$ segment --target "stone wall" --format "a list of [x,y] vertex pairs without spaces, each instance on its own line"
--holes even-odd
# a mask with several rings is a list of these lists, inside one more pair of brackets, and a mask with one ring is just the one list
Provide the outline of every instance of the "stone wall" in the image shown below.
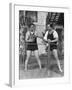
[[[46,24],[46,18],[48,13],[46,12],[38,12],[38,22],[35,23],[36,27],[36,29],[38,33],[39,36],[43,36],[43,34],[41,34],[45,32]],[[39,54],[44,54],[45,52],[45,48],[47,47],[43,44],[43,40],[39,38],[37,38],[38,48],[39,50]]]

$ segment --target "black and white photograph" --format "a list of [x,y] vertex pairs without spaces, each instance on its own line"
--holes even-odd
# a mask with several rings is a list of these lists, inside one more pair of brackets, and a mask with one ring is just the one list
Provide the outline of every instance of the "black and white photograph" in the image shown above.
[[68,83],[70,79],[70,70],[69,66],[70,66],[69,56],[70,40],[69,35],[70,37],[69,26],[69,9],[65,7],[64,8],[60,7],[39,6],[32,5],[16,4],[12,3],[14,4],[10,4],[10,49],[11,47],[10,54],[10,74],[9,72],[10,78],[9,76],[10,80],[9,82],[11,86],[11,87],[15,85],[16,86],[25,86],[44,85],[54,84],[61,83]]
[[19,79],[21,80],[25,79],[38,78],[60,78],[64,77],[64,13],[62,12],[55,12],[45,11],[23,10],[19,10],[19,41]]
[[0,49],[1,55],[0,53],[1,58],[0,69],[0,90],[5,89],[9,90],[10,88],[24,90],[59,90],[57,89],[64,90],[72,90],[72,44],[72,29],[71,31],[72,25],[72,0],[1,0],[0,7],[1,11],[0,18],[1,23],[0,25],[1,33],[0,31],[1,40]]

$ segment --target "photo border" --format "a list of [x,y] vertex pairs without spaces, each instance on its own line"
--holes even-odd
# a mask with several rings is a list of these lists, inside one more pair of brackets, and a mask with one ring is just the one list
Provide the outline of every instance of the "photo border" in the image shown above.
[[[12,10],[12,15],[11,18],[12,18],[11,24],[12,24],[12,29],[10,28],[12,35],[10,36],[11,37],[12,45],[11,47],[12,47],[11,55],[12,55],[12,57],[10,62],[10,70],[12,71],[10,72],[10,86],[12,87],[12,86],[32,86],[33,85],[34,86],[34,85],[39,85],[40,83],[41,85],[47,85],[47,84],[58,84],[59,83],[59,84],[63,84],[64,83],[65,84],[65,83],[70,83],[70,60],[69,57],[71,57],[69,56],[70,48],[69,48],[70,46],[69,43],[68,43],[69,41],[68,41],[70,36],[69,36],[70,34],[69,32],[67,32],[68,29],[71,30],[69,29],[69,8],[66,7],[48,7],[48,6],[36,6],[36,5],[33,6],[34,5],[12,4],[10,5],[12,7],[11,10]],[[66,72],[67,74],[66,78],[60,77],[60,78],[58,77],[58,78],[44,78],[42,79],[42,78],[41,79],[28,79],[27,81],[25,78],[24,80],[19,80],[18,76],[19,77],[19,62],[18,61],[20,60],[16,58],[20,56],[18,56],[19,54],[17,54],[17,50],[19,48],[18,46],[20,45],[17,45],[19,43],[18,36],[19,35],[18,30],[20,29],[18,28],[19,26],[17,25],[17,27],[16,27],[16,24],[18,23],[19,18],[18,20],[16,19],[18,17],[14,15],[17,15],[19,13],[17,12],[17,14],[16,14],[16,7],[18,7],[17,9],[19,10],[21,10],[21,9],[18,9],[20,7],[22,6],[22,7],[30,7],[28,8],[27,11],[28,9],[30,10],[29,8],[33,7],[32,8],[36,8],[37,9],[37,8],[41,8],[41,9],[46,8],[46,11],[48,9],[48,10],[51,10],[51,13],[53,11],[56,10],[56,12],[61,12],[59,11],[60,10],[64,12],[64,41],[65,43],[64,43],[64,48],[66,47],[67,49],[64,49],[65,52],[64,53],[65,55],[64,55],[66,59],[66,60],[69,59],[69,61],[66,62],[69,64],[66,66],[66,64],[64,63],[65,64],[64,66],[67,68],[64,68],[65,69],[64,71],[68,71]],[[43,10],[40,10],[40,11],[43,11]],[[68,38],[66,39],[67,36]],[[24,8],[23,8],[24,11]],[[64,60],[65,63],[65,60]],[[33,83],[30,83],[33,82]],[[34,9],[34,10],[36,10]],[[65,16],[65,15],[67,15]],[[68,45],[66,46],[66,45]],[[68,50],[66,51],[66,50]],[[16,55],[18,55],[16,56]],[[68,69],[66,70],[66,69]],[[63,79],[61,80],[61,79]],[[39,9],[38,9],[39,10]],[[58,11],[57,11],[58,10]],[[49,11],[48,12],[49,12]],[[17,20],[17,21],[16,21]],[[68,40],[67,39],[68,39]],[[45,82],[45,83],[44,83]]]

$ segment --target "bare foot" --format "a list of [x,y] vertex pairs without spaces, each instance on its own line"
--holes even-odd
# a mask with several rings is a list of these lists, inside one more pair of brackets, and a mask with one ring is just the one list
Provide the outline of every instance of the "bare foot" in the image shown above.
[[64,71],[60,68],[59,71],[62,72]]

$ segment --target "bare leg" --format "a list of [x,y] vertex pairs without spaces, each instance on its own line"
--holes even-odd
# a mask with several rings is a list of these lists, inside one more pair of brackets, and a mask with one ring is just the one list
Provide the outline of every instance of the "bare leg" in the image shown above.
[[27,70],[27,67],[28,63],[31,53],[31,51],[27,51],[27,56],[25,62],[25,70]]
[[34,53],[38,63],[41,70],[41,62],[39,58],[38,50],[35,50]]
[[60,67],[60,62],[58,57],[57,50],[55,48],[53,51],[53,54],[57,62],[58,67],[60,71],[61,72],[62,72],[61,65]]

